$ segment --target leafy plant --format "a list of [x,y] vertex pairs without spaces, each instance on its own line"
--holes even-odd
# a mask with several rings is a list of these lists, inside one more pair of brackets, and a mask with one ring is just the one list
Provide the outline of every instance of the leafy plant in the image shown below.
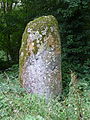
[[[0,120],[64,120],[68,119],[73,120],[77,120],[81,119],[88,120],[90,119],[90,97],[90,88],[88,82],[85,81],[81,82],[81,80],[76,82],[74,81],[72,79],[69,85],[69,92],[66,98],[64,95],[63,100],[60,100],[60,97],[55,98],[57,99],[52,99],[47,103],[45,100],[45,98],[39,97],[37,95],[33,95],[26,93],[24,89],[20,87],[18,80],[18,75],[17,77],[18,71],[18,65],[14,65],[13,67],[8,69],[7,71],[4,71],[4,73],[0,73],[0,78],[3,80],[0,80]],[[73,77],[74,73],[72,76],[72,78],[76,78],[77,77]],[[75,82],[75,84],[73,83]]]

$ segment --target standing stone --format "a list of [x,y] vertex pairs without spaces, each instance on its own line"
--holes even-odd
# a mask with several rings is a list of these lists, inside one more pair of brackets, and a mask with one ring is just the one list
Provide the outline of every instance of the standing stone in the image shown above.
[[20,59],[19,63],[20,67],[20,73],[19,75],[22,86],[26,89],[27,92],[39,95],[40,96],[45,96],[46,98],[47,99],[53,96],[55,96],[61,93],[62,84],[61,79],[61,53],[60,42],[60,38],[59,33],[57,20],[51,15],[47,16],[44,16],[36,19],[28,23],[24,32],[22,39],[22,43],[20,51]]

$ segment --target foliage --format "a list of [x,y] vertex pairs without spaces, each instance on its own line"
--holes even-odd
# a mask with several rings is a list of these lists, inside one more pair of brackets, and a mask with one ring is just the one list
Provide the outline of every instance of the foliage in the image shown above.
[[[21,3],[19,0],[15,0],[15,1],[10,0],[7,2],[8,1],[3,1],[1,2],[0,25],[0,49],[3,49],[6,53],[10,55],[12,60],[15,61],[17,61],[18,54],[21,42],[21,37],[25,27],[27,23],[37,17],[44,15],[52,14],[53,15],[57,18],[59,23],[61,36],[62,40],[62,49],[64,57],[65,60],[69,58],[70,59],[66,61],[70,62],[68,63],[72,62],[76,64],[79,64],[81,61],[82,65],[86,59],[87,61],[89,46],[90,42],[87,40],[89,40],[90,26],[88,18],[90,17],[89,12],[90,11],[89,6],[90,4],[88,0],[64,0],[40,0],[21,0]],[[15,55],[12,54],[15,52]],[[82,55],[83,53],[83,57]]]
[[7,59],[4,51],[0,51],[0,60],[6,61]]
[[18,65],[14,65],[14,66],[3,73],[0,73],[0,120],[39,120],[64,120],[68,119],[73,120],[77,120],[81,119],[88,120],[90,119],[90,97],[90,88],[88,82],[85,81],[85,80],[82,82],[77,82],[79,83],[75,85],[73,85],[71,81],[69,88],[70,87],[68,96],[64,98],[62,101],[59,97],[53,100],[51,100],[47,103],[44,98],[39,97],[35,95],[33,95],[26,93],[24,89],[20,87],[18,80],[18,75],[17,77],[18,69]]

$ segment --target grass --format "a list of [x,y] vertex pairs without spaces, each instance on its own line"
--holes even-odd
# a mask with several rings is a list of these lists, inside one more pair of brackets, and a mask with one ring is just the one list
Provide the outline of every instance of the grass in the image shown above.
[[88,86],[88,83],[83,81],[75,85],[70,84],[69,88],[69,92],[68,97],[64,97],[63,95],[63,100],[60,100],[60,98],[55,98],[57,99],[52,100],[51,99],[49,103],[46,103],[44,98],[41,98],[35,95],[31,95],[27,93],[26,93],[24,89],[20,87],[18,79],[18,65],[14,65],[13,67],[5,71],[0,73],[0,120],[90,120],[90,90]]

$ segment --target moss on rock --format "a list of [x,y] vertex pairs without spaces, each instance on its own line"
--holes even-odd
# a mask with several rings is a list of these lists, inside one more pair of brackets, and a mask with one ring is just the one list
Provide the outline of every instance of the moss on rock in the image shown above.
[[39,49],[39,51],[41,50],[43,45],[46,45],[48,50],[50,48],[52,47],[53,49],[53,46],[56,47],[56,54],[62,50],[59,49],[61,48],[57,46],[59,42],[59,46],[60,45],[60,41],[58,40],[60,40],[58,30],[59,32],[58,27],[58,23],[54,16],[50,15],[48,16],[44,16],[37,18],[34,20],[29,22],[26,27],[22,37],[22,42],[20,52],[19,67],[20,68],[19,73],[19,77],[21,85],[23,85],[22,75],[23,69],[24,64],[25,62],[31,54],[35,54],[35,56],[38,52]]

